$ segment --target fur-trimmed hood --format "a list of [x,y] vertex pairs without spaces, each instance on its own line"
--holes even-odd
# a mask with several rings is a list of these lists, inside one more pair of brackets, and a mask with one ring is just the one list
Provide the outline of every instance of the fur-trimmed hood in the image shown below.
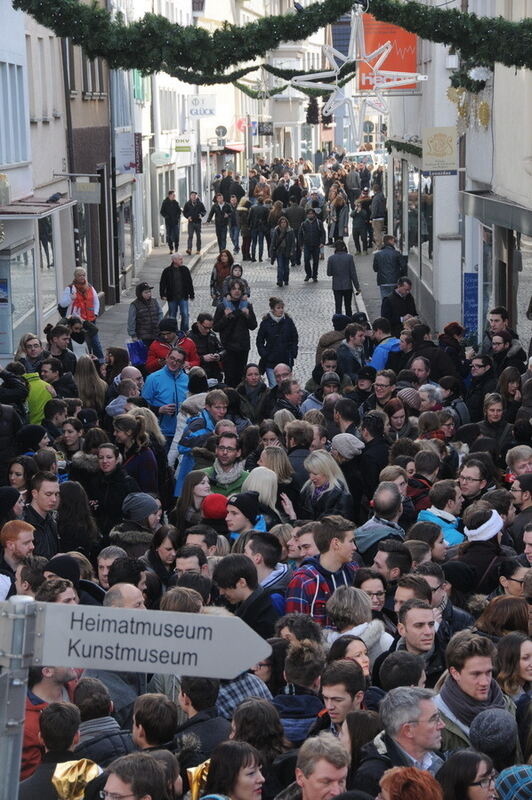
[[123,548],[130,557],[139,558],[144,554],[146,548],[150,546],[154,532],[132,521],[123,521],[112,528],[109,534],[109,538],[110,544],[117,545]]
[[96,454],[85,453],[81,449],[73,454],[72,459],[72,465],[79,469],[81,469],[91,473],[96,473],[98,470],[98,458]]

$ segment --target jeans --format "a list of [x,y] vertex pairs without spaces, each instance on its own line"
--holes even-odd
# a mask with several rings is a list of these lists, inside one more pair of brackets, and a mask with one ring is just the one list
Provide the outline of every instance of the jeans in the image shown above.
[[168,300],[168,316],[177,319],[178,309],[181,316],[181,327],[178,329],[186,333],[189,329],[189,311],[188,300],[184,299],[178,300]]
[[345,314],[348,316],[352,316],[352,299],[353,293],[351,289],[347,290],[333,290],[334,297],[335,301],[335,314],[342,314],[342,304],[345,303]]
[[172,251],[172,248],[177,252],[179,248],[180,230],[179,222],[173,225],[166,223],[166,238],[170,251]]
[[89,337],[91,348],[94,354],[97,358],[100,363],[104,363],[105,358],[102,347],[99,337],[98,332],[92,336]]
[[380,291],[381,295],[381,299],[389,295],[393,292],[395,288],[395,284],[384,284],[379,286]]
[[254,260],[256,256],[257,241],[258,241],[259,261],[262,261],[264,246],[264,241],[265,235],[263,231],[257,230],[252,230],[252,240],[251,255]]
[[216,226],[216,235],[218,243],[219,249],[221,251],[226,249],[227,235],[228,227],[226,224],[221,226]]
[[192,246],[194,233],[196,234],[196,250],[199,251],[201,250],[201,229],[202,223],[200,219],[199,221],[195,222],[188,222],[188,235],[187,250],[192,250]]
[[277,254],[277,284],[288,284],[289,280],[289,256],[287,255]]
[[236,226],[231,226],[230,231],[230,236],[233,246],[235,254],[239,252],[239,239],[240,229],[238,225],[234,225]]
[[269,387],[272,388],[276,385],[276,380],[274,374],[274,369],[269,367],[268,366],[265,370],[268,381]]
[[[317,279],[320,253],[320,245],[312,246],[304,244],[304,263],[306,276],[310,278]],[[311,258],[312,260],[312,268],[311,265]]]
[[296,231],[296,235],[295,250],[292,256],[292,266],[301,264],[301,248]]

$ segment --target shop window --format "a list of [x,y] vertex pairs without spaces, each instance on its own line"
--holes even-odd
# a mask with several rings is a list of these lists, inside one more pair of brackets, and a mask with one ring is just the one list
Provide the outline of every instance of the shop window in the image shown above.
[[408,254],[412,253],[419,254],[419,235],[420,231],[419,208],[419,179],[420,173],[418,169],[410,165],[408,166],[408,209],[407,213],[408,235]]
[[403,215],[402,171],[402,159],[394,159],[393,164],[393,233],[396,238],[398,247],[402,252],[403,242],[403,227],[402,223]]
[[428,262],[432,262],[433,252],[433,181],[431,176],[420,172],[420,232],[422,260]]
[[35,252],[33,247],[21,248],[17,250],[0,252],[0,353],[7,355],[11,355],[17,347],[20,337],[27,332],[33,332],[38,333],[37,328],[35,281],[34,271],[35,259]]
[[53,231],[53,217],[50,215],[46,217],[38,220],[40,255],[40,286],[41,308],[43,317],[55,308],[57,304],[56,269],[54,248]]
[[532,237],[515,231],[515,247],[512,260],[513,264],[512,278],[513,286],[513,296],[516,300],[515,316],[512,320],[522,342],[526,344],[531,341],[532,333]]

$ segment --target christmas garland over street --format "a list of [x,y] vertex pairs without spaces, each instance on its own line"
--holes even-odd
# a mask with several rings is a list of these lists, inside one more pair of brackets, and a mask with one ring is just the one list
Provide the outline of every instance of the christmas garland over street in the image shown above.
[[[178,25],[159,15],[151,14],[127,24],[119,13],[115,16],[94,3],[86,5],[78,0],[13,0],[13,6],[30,14],[41,24],[51,29],[60,37],[69,37],[74,44],[82,46],[88,58],[104,57],[112,68],[137,69],[146,74],[163,71],[184,81],[205,85],[234,82],[257,67],[244,67],[226,75],[227,68],[267,55],[283,41],[300,41],[306,39],[321,28],[336,21],[351,9],[353,0],[326,0],[316,2],[296,13],[270,16],[242,26],[226,23],[212,33],[200,27]],[[509,67],[524,67],[532,69],[532,18],[512,23],[500,17],[488,18],[457,10],[424,5],[414,0],[370,0],[370,11],[377,19],[395,24],[425,39],[451,46],[465,59],[481,65],[503,64]]]

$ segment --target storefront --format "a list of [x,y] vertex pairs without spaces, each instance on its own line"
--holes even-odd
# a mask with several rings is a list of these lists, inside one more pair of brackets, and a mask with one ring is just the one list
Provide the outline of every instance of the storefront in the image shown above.
[[511,327],[517,330],[526,350],[532,335],[532,210],[512,203],[505,198],[489,192],[464,192],[460,195],[465,221],[464,279],[471,287],[469,294],[464,296],[464,313],[472,320],[476,318],[477,331],[481,332],[485,327],[489,309],[497,305],[504,305],[509,311]]
[[40,336],[47,322],[57,320],[57,300],[65,285],[71,281],[74,261],[72,230],[72,208],[74,201],[63,198],[55,204],[33,197],[23,201],[17,201],[0,207],[0,359],[4,362],[10,360],[17,348],[20,337],[27,332],[33,332]]
[[458,231],[457,176],[443,176],[434,178],[422,171],[421,157],[413,154],[404,157],[402,153],[394,151],[388,163],[387,187],[388,229],[396,237],[398,249],[408,257],[408,274],[413,282],[413,293],[418,308],[433,330],[438,331],[449,321],[461,319],[461,238]]

